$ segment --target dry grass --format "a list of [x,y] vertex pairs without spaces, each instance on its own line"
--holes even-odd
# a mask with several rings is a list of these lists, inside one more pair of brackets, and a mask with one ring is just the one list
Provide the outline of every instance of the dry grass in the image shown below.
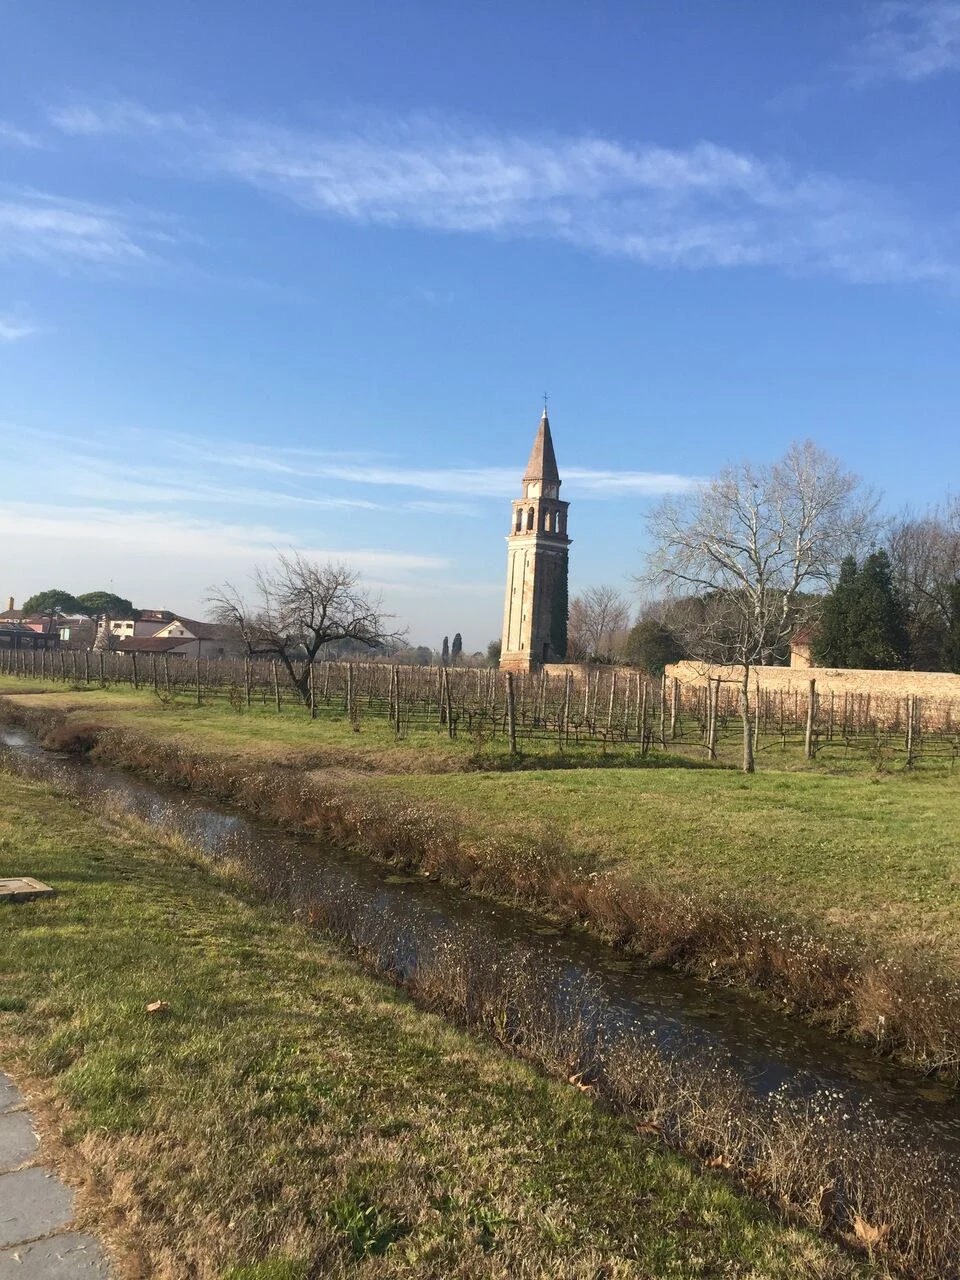
[[[782,1223],[715,1173],[700,1173],[598,1107],[588,1091],[544,1079],[528,1065],[416,1008],[404,995],[364,973],[326,940],[287,920],[234,877],[211,870],[188,852],[86,812],[45,788],[0,775],[0,874],[29,868],[58,887],[58,898],[5,908],[0,946],[0,1042],[6,1066],[40,1083],[70,1149],[69,1169],[87,1185],[83,1223],[105,1229],[122,1259],[122,1276],[164,1280],[310,1280],[314,1277],[604,1277],[611,1280],[721,1276],[738,1280],[830,1280],[888,1274],[882,1262],[856,1261],[810,1233]],[[159,998],[169,1002],[168,1014],[149,1017],[144,1005]]]

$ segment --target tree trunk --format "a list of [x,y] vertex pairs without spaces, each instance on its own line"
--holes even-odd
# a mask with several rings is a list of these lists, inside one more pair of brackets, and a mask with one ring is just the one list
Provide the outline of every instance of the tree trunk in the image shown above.
[[753,773],[755,769],[753,727],[750,719],[749,686],[750,669],[749,665],[745,664],[743,670],[740,686],[740,708],[743,730],[743,761],[742,768],[745,773]]

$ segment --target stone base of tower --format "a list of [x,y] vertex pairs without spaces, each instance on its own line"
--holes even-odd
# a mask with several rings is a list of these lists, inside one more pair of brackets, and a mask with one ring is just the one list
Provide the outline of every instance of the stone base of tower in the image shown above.
[[513,652],[500,655],[499,670],[514,673],[527,673],[538,669],[542,664],[535,661],[531,652]]
[[499,670],[516,673],[527,673],[553,667],[564,667],[563,663],[555,654],[550,653],[538,660],[531,651],[520,651],[514,652],[502,653],[499,663]]

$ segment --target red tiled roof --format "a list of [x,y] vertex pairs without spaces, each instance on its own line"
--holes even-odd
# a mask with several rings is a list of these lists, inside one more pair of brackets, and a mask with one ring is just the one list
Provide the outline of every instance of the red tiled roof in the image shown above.
[[113,651],[124,653],[164,653],[189,643],[189,637],[158,638],[154,637],[113,637]]

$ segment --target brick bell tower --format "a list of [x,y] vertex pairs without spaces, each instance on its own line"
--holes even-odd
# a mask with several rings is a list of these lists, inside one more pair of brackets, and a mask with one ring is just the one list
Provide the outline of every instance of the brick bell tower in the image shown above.
[[568,571],[567,502],[559,500],[560,479],[545,405],[522,485],[523,496],[513,501],[511,532],[508,538],[508,564],[500,668],[516,672],[533,670],[545,663],[564,661],[567,647]]

